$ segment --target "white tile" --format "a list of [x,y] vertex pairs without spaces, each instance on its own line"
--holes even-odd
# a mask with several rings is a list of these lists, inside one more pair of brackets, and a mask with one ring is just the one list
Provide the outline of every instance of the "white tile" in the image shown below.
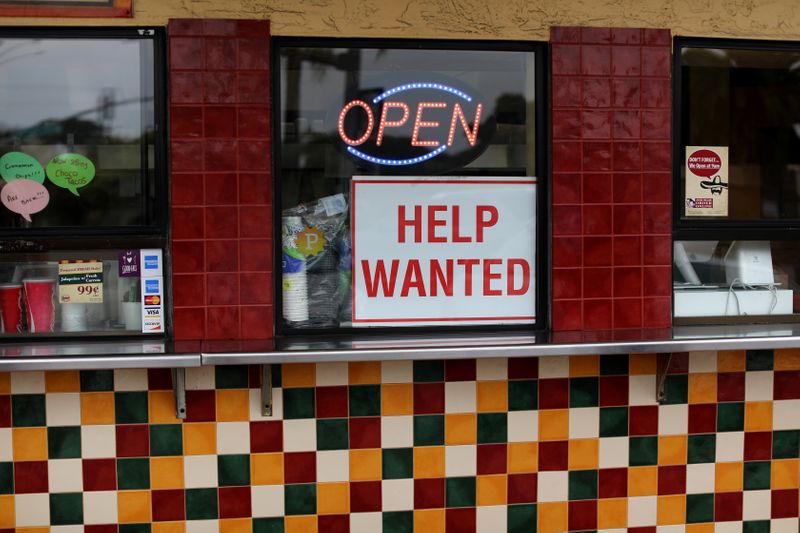
[[627,533],[627,529],[623,528],[615,528],[613,529],[603,529],[597,530],[597,533]]
[[185,522],[185,529],[186,533],[218,533],[219,529],[219,520],[190,520]]
[[12,372],[10,377],[11,383],[11,394],[39,394],[45,392],[45,379],[43,371],[32,371],[28,372]]
[[782,519],[774,519],[770,521],[770,533],[797,533],[800,529],[800,519],[796,518],[786,518]]
[[507,531],[507,506],[483,506],[476,509],[476,533],[497,533]]
[[220,454],[246,454],[250,453],[250,435],[248,422],[220,422],[216,424],[217,434],[217,452]]
[[548,357],[541,357],[538,359],[539,369],[539,378],[560,378],[569,376],[569,358],[565,356],[550,356]]
[[48,461],[48,476],[49,492],[54,493],[82,492],[83,488],[82,481],[82,460],[78,458],[74,459],[57,459]]
[[666,525],[664,526],[656,526],[656,533],[685,533],[685,525]]
[[720,432],[716,434],[716,462],[739,461],[743,461],[744,441],[744,432]]
[[538,411],[529,410],[531,411],[511,411],[507,413],[508,442],[532,442],[538,440]]
[[284,485],[261,485],[251,487],[252,517],[279,517],[284,515]]
[[743,522],[717,522],[714,529],[715,533],[742,533],[743,529]]
[[283,422],[284,444],[284,452],[305,451],[315,451],[317,447],[316,424],[316,419],[299,419],[297,420],[286,420]]
[[475,476],[477,468],[477,445],[461,445],[457,446],[445,446],[445,473],[447,477],[470,476]]
[[476,412],[476,382],[472,381],[465,381],[463,382],[449,382],[445,383],[445,413],[455,413]]
[[508,358],[497,357],[499,358],[491,358],[477,359],[476,364],[476,377],[478,381],[501,380],[506,380],[508,376]]
[[208,488],[217,487],[218,483],[217,455],[194,455],[192,456],[184,456],[184,480],[186,488]]
[[147,369],[114,369],[114,390],[119,391],[144,391],[148,390],[148,378]]
[[773,430],[777,430],[796,429],[800,428],[800,416],[797,415],[800,413],[800,400],[777,400],[773,402]]
[[52,533],[83,533],[84,529],[83,525],[61,525],[59,526],[51,526],[49,531]]
[[317,465],[317,482],[334,482],[349,481],[349,450],[335,450],[333,451],[319,451],[316,453]]
[[81,426],[81,449],[83,458],[111,458],[116,457],[116,434],[114,425],[96,425],[92,426]]
[[12,428],[0,428],[0,462],[8,462],[13,461]]
[[679,404],[677,405],[664,405],[659,407],[658,418],[658,429],[659,435],[685,435],[688,431],[688,404]]
[[413,446],[413,416],[390,416],[388,417],[381,417],[381,448],[400,448]]
[[743,520],[768,520],[771,516],[771,490],[746,491],[743,492]]
[[629,449],[628,437],[610,437],[599,439],[599,468],[605,468],[628,467]]
[[689,373],[712,373],[717,371],[717,351],[697,351],[689,353]]
[[745,373],[745,401],[769,401],[773,400],[773,381],[774,373],[771,371],[750,371]]
[[204,390],[215,389],[215,366],[202,366],[200,367],[187,368],[185,374],[185,385],[187,390]]
[[656,386],[656,375],[633,375],[629,377],[629,399],[630,405],[657,405],[655,396]]
[[413,361],[383,361],[381,364],[381,383],[413,383]]
[[117,522],[117,491],[100,491],[98,492],[83,492],[83,511],[85,524],[112,524]]
[[81,423],[80,393],[49,393],[45,395],[46,407],[46,421],[48,426],[79,426]]
[[316,363],[315,367],[316,381],[316,386],[325,386],[348,385],[348,362],[327,362],[325,363]]
[[281,420],[283,416],[282,388],[272,388],[272,412],[270,416],[265,416],[262,414],[261,401],[261,389],[249,389],[249,419],[254,421],[259,420]]
[[595,407],[587,408],[574,408],[569,410],[569,439],[582,438],[597,438],[599,435],[599,408]]
[[539,502],[547,502],[566,501],[568,498],[568,471],[562,471],[552,472],[548,471],[546,472],[539,472],[537,478],[537,493]]
[[369,513],[350,513],[350,533],[376,533],[382,531],[382,512],[373,512]]
[[14,498],[15,506],[16,527],[49,526],[50,521],[49,495],[45,493],[39,493],[35,494],[16,494]]
[[713,493],[715,490],[715,463],[703,463],[701,464],[688,464],[686,468],[686,490],[687,494],[700,494]]
[[656,524],[657,504],[657,498],[654,496],[646,497],[630,497],[628,500],[628,527],[632,527],[651,526]]
[[394,479],[392,480],[382,480],[382,511],[400,511],[413,510],[414,506],[414,479]]

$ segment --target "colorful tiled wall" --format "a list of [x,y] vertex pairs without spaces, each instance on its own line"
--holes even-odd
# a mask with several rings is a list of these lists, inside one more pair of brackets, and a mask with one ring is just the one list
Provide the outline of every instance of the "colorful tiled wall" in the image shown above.
[[596,356],[413,362],[294,364],[274,369],[274,418],[260,417],[257,368],[211,367],[188,370],[188,419],[175,419],[168,371],[129,370],[0,374],[0,531],[73,532],[107,533],[240,532],[346,532],[373,533],[626,531],[645,533],[691,532],[797,533],[798,529],[798,479],[800,472],[800,350],[674,354],[666,383],[667,400],[656,405],[656,355]]

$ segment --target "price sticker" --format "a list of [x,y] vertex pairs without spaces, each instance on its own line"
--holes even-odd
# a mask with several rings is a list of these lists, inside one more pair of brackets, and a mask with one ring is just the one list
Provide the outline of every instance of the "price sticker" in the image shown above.
[[103,263],[98,261],[82,261],[72,262],[62,261],[59,265],[59,303],[103,303]]

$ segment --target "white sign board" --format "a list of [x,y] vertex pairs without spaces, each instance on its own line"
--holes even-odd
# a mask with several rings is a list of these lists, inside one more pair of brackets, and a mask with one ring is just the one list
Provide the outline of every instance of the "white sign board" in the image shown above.
[[353,246],[353,327],[433,325],[530,324],[536,322],[535,295],[536,219],[536,178],[525,177],[390,177],[358,176],[353,178],[351,193]]

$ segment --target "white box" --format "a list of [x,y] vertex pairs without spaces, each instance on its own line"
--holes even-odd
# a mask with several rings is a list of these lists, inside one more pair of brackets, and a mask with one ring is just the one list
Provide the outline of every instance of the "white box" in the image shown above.
[[756,315],[791,315],[793,311],[793,290],[770,290],[765,287],[751,290],[703,289],[690,289],[674,291],[674,317],[710,317]]

